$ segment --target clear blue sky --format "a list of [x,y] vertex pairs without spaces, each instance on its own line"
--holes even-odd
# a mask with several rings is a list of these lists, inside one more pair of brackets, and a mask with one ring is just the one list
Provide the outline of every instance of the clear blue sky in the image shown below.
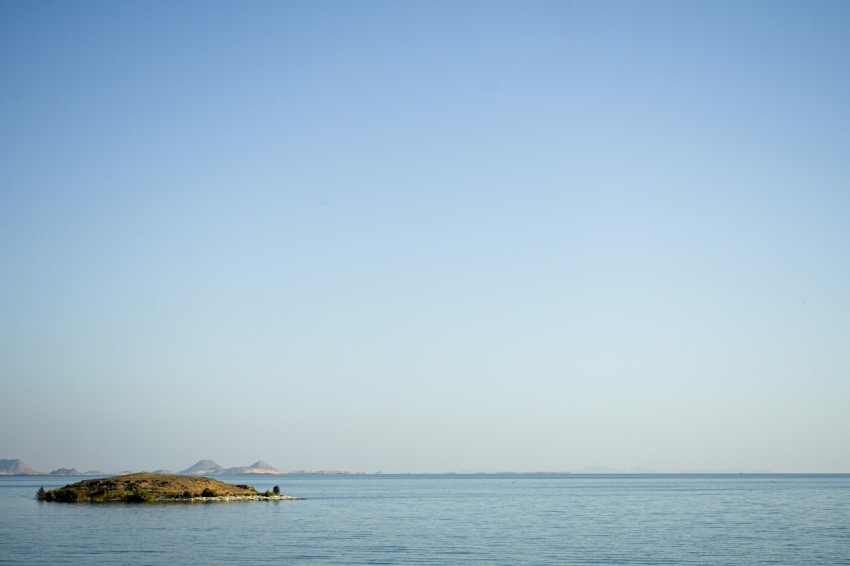
[[36,468],[181,469],[204,457],[232,467],[264,458],[280,469],[329,468],[365,471],[578,470],[588,466],[850,472],[850,33],[848,2],[6,2],[0,11],[0,458],[21,458]]

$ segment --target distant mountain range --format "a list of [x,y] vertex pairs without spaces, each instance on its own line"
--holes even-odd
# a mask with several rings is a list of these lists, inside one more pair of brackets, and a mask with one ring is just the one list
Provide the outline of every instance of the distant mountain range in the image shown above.
[[[335,470],[296,470],[284,472],[273,467],[266,462],[261,460],[247,466],[224,468],[214,461],[203,459],[177,474],[194,476],[260,474],[269,475],[303,474],[352,475],[361,475],[361,473]],[[129,470],[110,473],[94,470],[80,471],[75,468],[60,468],[47,473],[35,470],[19,459],[0,459],[0,476],[93,476],[122,475],[137,472],[139,470]],[[588,467],[575,472],[557,472],[561,473],[596,474],[648,474],[671,473],[774,473],[768,470],[756,469],[692,470],[660,470],[641,468],[618,469],[603,467]],[[497,472],[490,470],[471,470],[457,473],[493,473],[512,474],[517,472]],[[172,473],[166,470],[157,470],[153,473]]]
[[[197,476],[210,475],[268,474],[275,475],[284,473],[261,460],[247,466],[225,468],[210,460],[201,460],[192,466],[178,473],[182,475],[193,475]],[[60,468],[48,473],[35,470],[19,459],[0,459],[0,475],[73,476],[107,475],[100,471],[92,470],[82,472],[74,468]],[[157,470],[157,473],[170,473],[165,470]],[[131,473],[130,471],[125,471],[120,474]]]

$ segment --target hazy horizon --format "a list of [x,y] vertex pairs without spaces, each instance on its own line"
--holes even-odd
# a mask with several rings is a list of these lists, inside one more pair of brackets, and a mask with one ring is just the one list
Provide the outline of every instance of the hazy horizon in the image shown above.
[[[523,470],[478,468],[474,469],[450,469],[438,471],[398,470],[389,473],[381,470],[327,469],[281,468],[264,459],[236,464],[227,462],[223,463],[213,458],[201,458],[189,464],[167,467],[149,465],[142,468],[125,468],[113,466],[98,468],[87,466],[61,466],[57,465],[41,468],[32,465],[24,459],[3,457],[0,460],[18,460],[27,465],[39,474],[47,474],[62,469],[75,470],[80,473],[93,472],[101,473],[148,472],[159,472],[180,473],[188,470],[199,464],[206,462],[213,462],[225,470],[246,467],[256,463],[264,463],[284,474],[317,472],[326,473],[336,472],[371,475],[378,474],[467,474],[593,474],[621,473],[630,474],[706,473],[713,474],[780,474],[784,473],[763,469],[739,469],[735,468],[719,469],[676,469],[616,468],[594,465],[572,470],[539,470],[527,469]],[[264,475],[250,472],[246,475]],[[816,471],[800,473],[821,473]]]
[[280,469],[422,472],[462,470],[565,471],[594,467],[661,469],[764,469],[776,472],[850,472],[850,33],[850,4],[837,2],[297,2],[187,2],[3,2],[0,6],[0,156],[0,458],[19,458],[38,470],[70,467],[104,469],[184,468],[205,457],[231,467],[263,459]]

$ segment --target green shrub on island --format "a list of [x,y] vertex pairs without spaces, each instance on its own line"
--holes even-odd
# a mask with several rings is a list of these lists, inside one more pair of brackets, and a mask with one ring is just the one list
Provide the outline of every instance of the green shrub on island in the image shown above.
[[101,503],[106,501],[107,490],[103,489],[100,489],[90,493],[89,498],[91,502],[96,503]]
[[211,497],[216,497],[217,493],[213,490],[209,488],[205,488],[201,493],[201,497],[206,497],[204,498]]
[[142,489],[136,489],[133,493],[127,496],[125,500],[132,503],[142,503],[149,502],[153,500],[153,495],[150,493]]
[[53,496],[53,501],[62,502],[67,502],[71,503],[81,501],[80,494],[77,490],[72,488],[64,489],[54,490],[50,491]]
[[281,491],[279,486],[275,485],[272,490],[274,494],[274,495],[279,496]]

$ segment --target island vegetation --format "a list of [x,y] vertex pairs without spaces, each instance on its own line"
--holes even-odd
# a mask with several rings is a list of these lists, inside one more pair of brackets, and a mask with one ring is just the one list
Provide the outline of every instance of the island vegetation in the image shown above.
[[169,474],[162,474],[142,472],[98,479],[85,480],[50,490],[39,489],[36,496],[39,501],[93,503],[122,502],[126,503],[169,502],[243,501],[256,500],[294,500],[299,498],[280,494],[280,487],[275,485],[272,491],[259,492],[253,487],[247,484],[235,485],[207,477],[193,477]]

